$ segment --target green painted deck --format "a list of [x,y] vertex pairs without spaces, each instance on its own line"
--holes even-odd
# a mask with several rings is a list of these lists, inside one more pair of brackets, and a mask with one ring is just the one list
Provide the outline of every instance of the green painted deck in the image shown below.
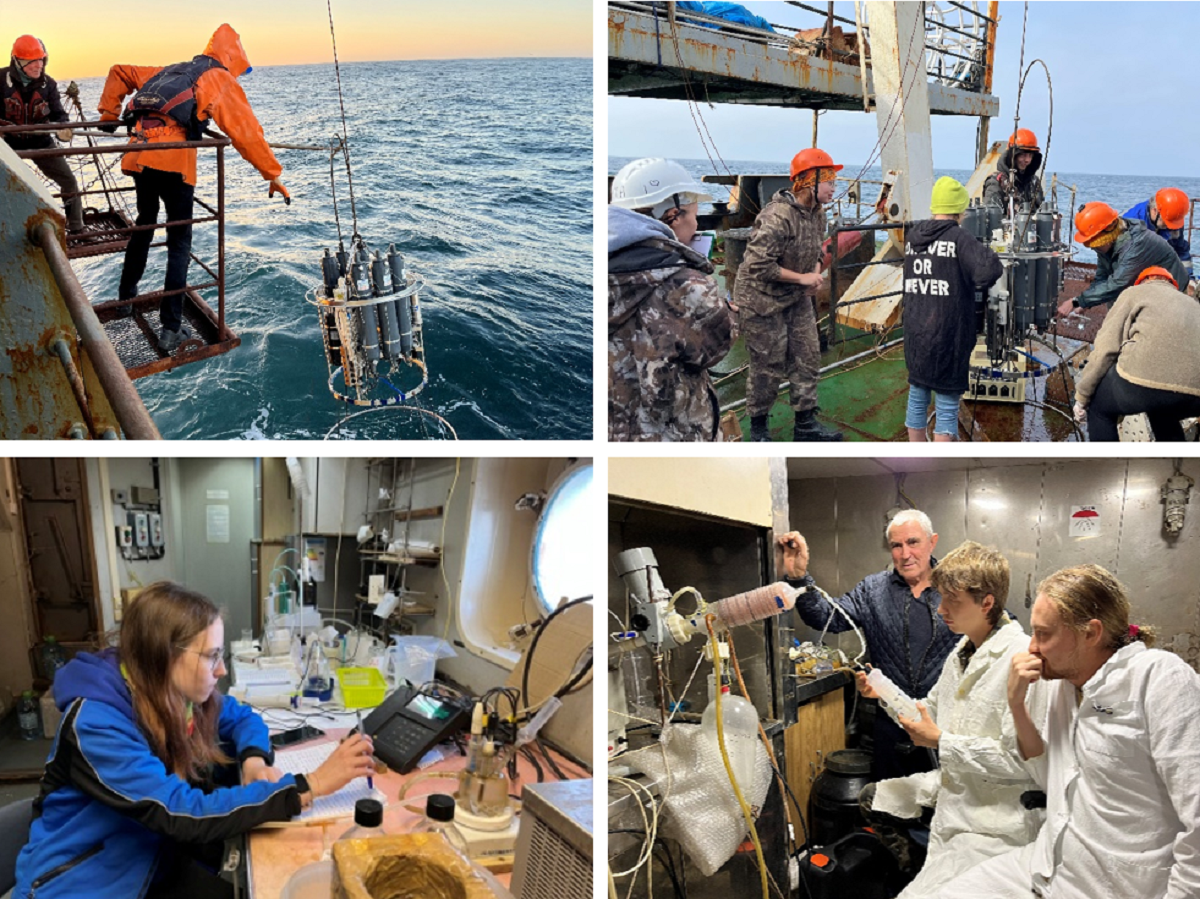
[[[821,421],[843,433],[846,441],[907,441],[905,419],[908,387],[903,343],[822,375],[818,387]],[[1024,404],[963,400],[960,421],[975,431],[977,438],[989,441],[1074,441],[1082,438],[1063,409],[1070,408],[1074,379],[1049,349],[1033,347],[1045,374],[1027,380],[1027,398]],[[740,337],[724,360],[711,370],[721,408],[745,399],[747,354]],[[880,345],[879,335],[848,329],[838,329],[839,343],[822,355],[822,368]],[[790,443],[794,418],[786,386],[769,413],[769,428],[773,441]],[[749,440],[749,417],[743,405],[735,411],[744,440]],[[1060,351],[1068,358],[1081,344],[1060,339]],[[903,335],[899,328],[888,337],[889,341]],[[968,440],[962,427],[959,440]]]

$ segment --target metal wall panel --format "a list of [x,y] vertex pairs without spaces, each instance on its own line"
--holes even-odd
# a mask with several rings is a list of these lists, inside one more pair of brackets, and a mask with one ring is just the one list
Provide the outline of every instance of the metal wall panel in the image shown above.
[[[1168,459],[1097,459],[1048,462],[1042,465],[995,460],[968,470],[912,473],[905,478],[903,490],[930,517],[940,537],[936,554],[942,556],[967,538],[998,548],[1009,560],[1013,570],[1008,607],[1028,629],[1029,611],[1025,605],[1027,584],[1034,598],[1039,580],[1062,567],[1091,561],[1112,570],[1127,587],[1134,611],[1133,620],[1158,626],[1162,645],[1170,644],[1175,634],[1200,632],[1200,502],[1194,489],[1186,523],[1178,537],[1170,538],[1162,530],[1163,506],[1158,492],[1175,467]],[[882,536],[886,511],[897,503],[894,478],[885,476],[792,480],[790,498],[793,526],[806,535],[812,554],[811,571],[826,590],[845,592],[862,578],[891,564]],[[1069,521],[1073,506],[1095,505],[1101,517],[1095,536],[1069,537]],[[1186,459],[1181,471],[1200,482],[1200,459]],[[1191,640],[1190,660],[1195,665],[1200,637]]]

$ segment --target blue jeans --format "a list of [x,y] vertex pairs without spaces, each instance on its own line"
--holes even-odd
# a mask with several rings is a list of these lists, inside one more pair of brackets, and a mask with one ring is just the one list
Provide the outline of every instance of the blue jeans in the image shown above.
[[935,422],[934,433],[958,437],[958,410],[961,394],[944,394],[915,385],[910,384],[905,426],[917,430],[925,430],[927,423],[927,410],[932,396],[935,402]]

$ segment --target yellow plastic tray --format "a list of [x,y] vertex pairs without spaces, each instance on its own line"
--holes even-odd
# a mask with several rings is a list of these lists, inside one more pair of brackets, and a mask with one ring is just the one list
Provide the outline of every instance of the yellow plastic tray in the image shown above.
[[385,697],[387,685],[379,671],[373,667],[363,668],[340,668],[336,672],[341,687],[344,704],[347,709],[365,708],[378,706]]

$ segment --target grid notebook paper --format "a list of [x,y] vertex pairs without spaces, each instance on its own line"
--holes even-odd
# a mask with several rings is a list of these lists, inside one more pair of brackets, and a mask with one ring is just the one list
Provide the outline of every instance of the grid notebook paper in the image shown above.
[[[356,800],[367,798],[377,799],[386,806],[386,799],[382,791],[369,789],[366,777],[355,779],[335,793],[316,798],[311,807],[292,820],[299,823],[346,817],[353,818]],[[331,755],[338,745],[334,740],[311,746],[277,751],[274,765],[285,773],[304,774],[315,770]]]

